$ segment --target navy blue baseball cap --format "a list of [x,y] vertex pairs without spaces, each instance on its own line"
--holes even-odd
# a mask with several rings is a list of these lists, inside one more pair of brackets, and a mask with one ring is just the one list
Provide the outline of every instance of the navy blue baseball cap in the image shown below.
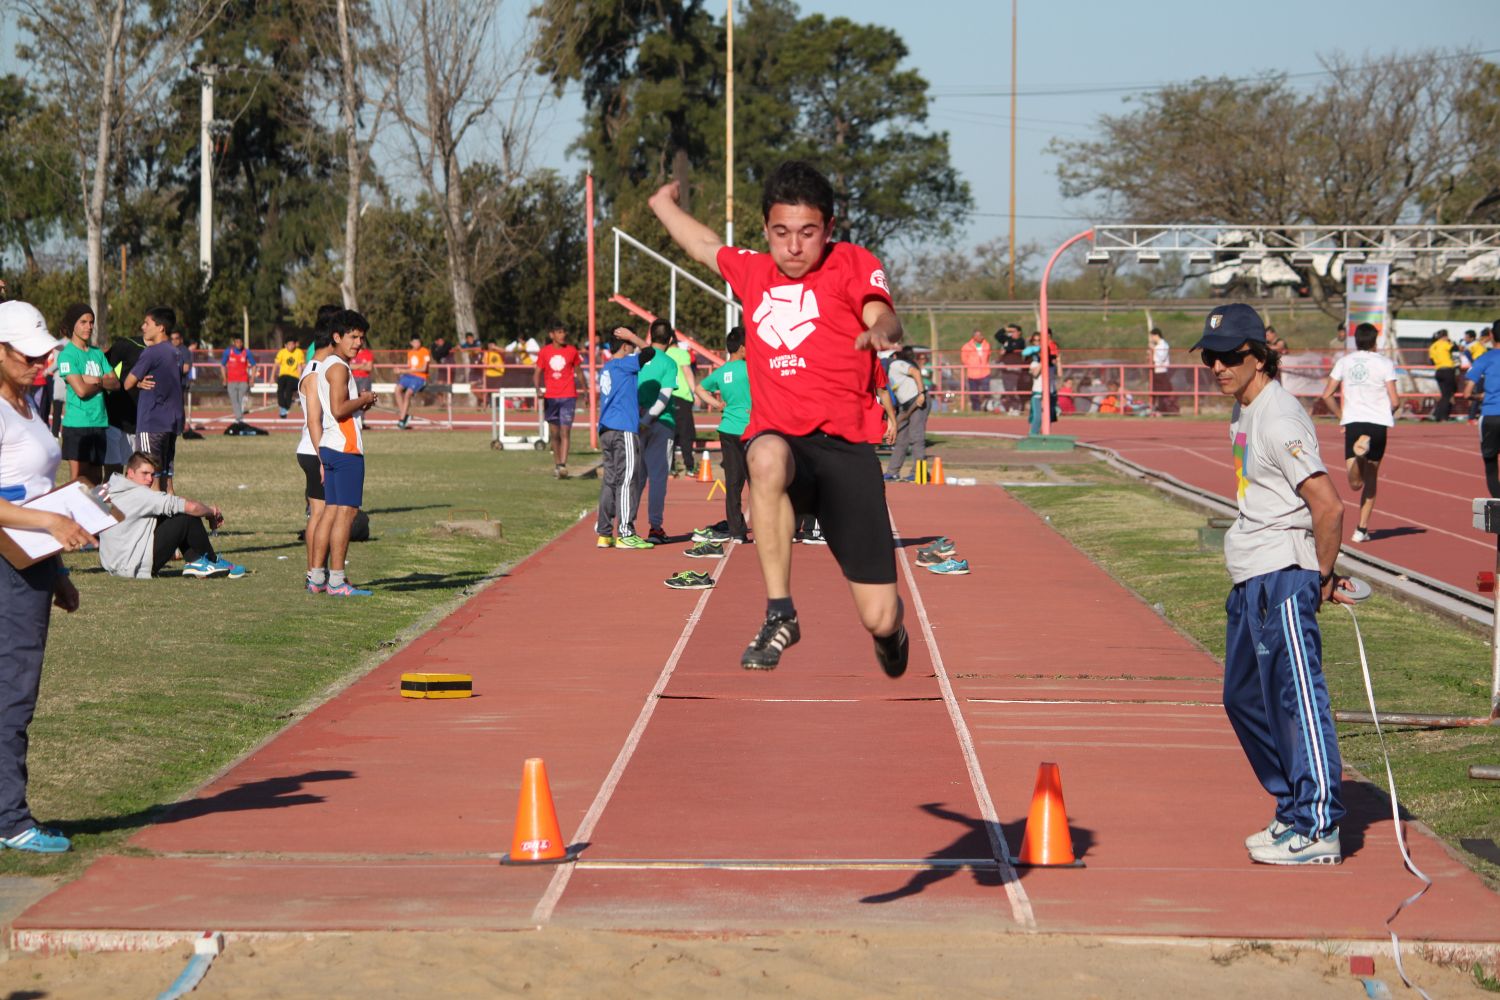
[[1256,310],[1245,303],[1231,303],[1216,308],[1210,312],[1205,322],[1203,335],[1191,350],[1207,349],[1218,351],[1232,351],[1247,341],[1265,343],[1266,339],[1264,323]]

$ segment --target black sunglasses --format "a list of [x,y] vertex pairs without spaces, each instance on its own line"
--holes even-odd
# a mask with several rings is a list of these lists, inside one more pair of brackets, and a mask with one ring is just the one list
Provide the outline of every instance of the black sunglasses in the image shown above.
[[51,355],[50,351],[40,356],[30,356],[8,344],[4,345],[10,353],[24,360],[28,366],[40,366],[46,364]]
[[1239,367],[1252,352],[1249,348],[1238,351],[1222,352],[1204,348],[1201,353],[1201,360],[1204,366],[1211,368],[1217,363],[1221,363],[1227,368]]

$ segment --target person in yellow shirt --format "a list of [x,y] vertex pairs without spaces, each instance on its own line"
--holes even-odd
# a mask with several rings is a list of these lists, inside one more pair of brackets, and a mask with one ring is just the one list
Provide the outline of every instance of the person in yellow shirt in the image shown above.
[[492,340],[486,342],[482,360],[484,367],[484,390],[493,391],[499,387],[500,380],[505,374],[505,365],[504,354],[499,348],[496,341]]
[[1452,400],[1457,388],[1457,369],[1453,355],[1454,347],[1447,330],[1443,329],[1433,335],[1429,349],[1429,357],[1433,367],[1440,398],[1433,411],[1432,420],[1438,422],[1448,421],[1452,406]]
[[410,341],[410,348],[407,353],[407,366],[399,378],[396,393],[398,408],[398,417],[397,426],[405,430],[409,425],[409,410],[415,395],[426,388],[428,372],[432,359],[430,351],[423,345],[420,337],[414,335]]
[[285,335],[281,349],[276,353],[274,361],[277,373],[277,400],[280,417],[286,418],[293,402],[297,396],[297,388],[305,362],[305,355],[296,338],[290,335]]

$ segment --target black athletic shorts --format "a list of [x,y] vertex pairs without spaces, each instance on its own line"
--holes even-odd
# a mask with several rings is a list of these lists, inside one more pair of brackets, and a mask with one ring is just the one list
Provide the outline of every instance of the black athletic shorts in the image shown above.
[[1481,444],[1480,448],[1482,458],[1490,459],[1500,456],[1500,416],[1491,415],[1482,417],[1481,424]]
[[847,581],[866,584],[889,584],[897,582],[894,547],[880,464],[873,444],[855,443],[820,432],[800,437],[767,432],[783,438],[791,448],[795,471],[788,494],[797,515],[814,514]]
[[1386,449],[1388,428],[1383,425],[1366,422],[1356,422],[1344,425],[1344,456],[1346,460],[1356,457],[1353,448],[1357,439],[1362,436],[1370,437],[1369,449],[1364,457],[1367,461],[1377,462],[1382,460]]
[[62,441],[61,446],[62,458],[90,465],[105,465],[107,434],[107,427],[64,427],[62,429]]
[[299,453],[296,456],[298,464],[305,476],[305,497],[310,500],[324,501],[325,497],[323,480],[321,474],[322,463],[318,456]]
[[157,478],[173,478],[174,472],[177,434],[169,432],[145,432],[137,431],[132,437],[132,444],[135,450],[148,454],[157,460],[161,471],[157,474]]

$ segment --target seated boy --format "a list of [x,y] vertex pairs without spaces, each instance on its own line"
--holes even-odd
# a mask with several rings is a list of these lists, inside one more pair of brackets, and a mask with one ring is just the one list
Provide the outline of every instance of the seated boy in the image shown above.
[[224,522],[219,507],[153,490],[151,485],[160,468],[156,458],[138,451],[127,460],[124,473],[115,473],[106,484],[110,500],[125,516],[125,520],[100,535],[100,558],[103,568],[112,575],[146,580],[160,572],[178,550],[186,561],[181,575],[202,578],[216,577],[241,578],[246,572],[243,567],[219,558],[210,543],[204,521],[213,529]]

